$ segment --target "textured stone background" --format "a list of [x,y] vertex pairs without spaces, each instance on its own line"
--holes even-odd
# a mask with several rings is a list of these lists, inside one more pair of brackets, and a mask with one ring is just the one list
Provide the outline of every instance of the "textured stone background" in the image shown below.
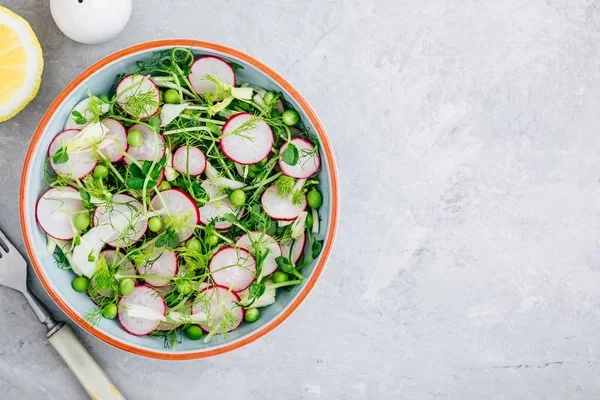
[[[596,399],[600,394],[600,245],[600,67],[600,9],[596,0],[422,0],[136,1],[133,19],[119,38],[99,46],[75,44],[60,33],[52,20],[45,0],[0,0],[29,20],[41,40],[46,64],[40,95],[18,117],[0,125],[0,226],[21,246],[17,202],[18,182],[26,146],[43,112],[62,88],[87,66],[118,49],[150,39],[188,37],[217,42],[246,51],[281,72],[304,94],[322,119],[337,153],[343,205],[335,251],[318,285],[299,310],[274,333],[238,351],[203,361],[172,363],[149,360],[123,353],[79,331],[80,337],[129,399],[204,398],[234,399]],[[85,393],[44,339],[44,331],[19,295],[0,288],[0,399],[85,399]],[[52,303],[33,277],[32,287],[48,304]]]

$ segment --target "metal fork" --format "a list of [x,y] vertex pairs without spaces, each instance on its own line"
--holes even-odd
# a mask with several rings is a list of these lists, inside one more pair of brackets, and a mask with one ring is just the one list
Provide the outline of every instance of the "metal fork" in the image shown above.
[[47,338],[80,382],[92,399],[97,400],[125,400],[118,390],[112,383],[74,334],[70,327],[63,322],[56,322],[49,311],[27,288],[27,264],[24,258],[0,230],[0,286],[5,286],[21,292],[25,297],[36,316],[47,328]]

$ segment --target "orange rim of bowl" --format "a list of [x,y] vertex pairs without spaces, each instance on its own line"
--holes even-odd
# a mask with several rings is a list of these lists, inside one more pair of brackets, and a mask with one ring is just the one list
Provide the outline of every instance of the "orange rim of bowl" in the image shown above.
[[[298,91],[281,76],[263,63],[244,53],[222,45],[189,39],[171,39],[148,42],[132,46],[114,53],[99,61],[87,69],[72,81],[57,97],[52,103],[42,118],[30,143],[24,162],[23,173],[21,178],[19,203],[21,227],[25,245],[35,272],[48,293],[64,312],[84,330],[103,341],[125,351],[150,358],[170,360],[185,360],[203,358],[222,354],[242,347],[266,335],[286,320],[300,305],[314,286],[324,267],[331,251],[337,227],[338,209],[338,180],[334,157],[331,145],[320,122],[312,109]],[[52,288],[36,258],[25,218],[25,190],[30,170],[30,163],[37,144],[50,119],[59,106],[74,89],[86,79],[107,65],[131,54],[167,46],[181,46],[198,47],[218,51],[245,61],[269,76],[290,93],[308,117],[315,128],[330,167],[331,193],[330,200],[331,204],[330,227],[320,259],[310,278],[295,300],[279,315],[259,330],[239,340],[218,348],[187,353],[164,353],[135,347],[114,339],[87,323],[73,310],[62,299]]]

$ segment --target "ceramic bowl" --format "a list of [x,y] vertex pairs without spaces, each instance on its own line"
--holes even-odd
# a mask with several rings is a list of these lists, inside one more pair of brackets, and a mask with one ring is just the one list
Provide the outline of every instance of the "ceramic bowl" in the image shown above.
[[[336,228],[338,209],[338,184],[334,158],[330,143],[321,124],[313,111],[299,93],[282,77],[267,66],[242,52],[212,43],[184,39],[148,42],[119,51],[94,64],[82,73],[59,94],[43,117],[29,145],[23,168],[20,196],[20,215],[25,244],[35,272],[45,288],[56,303],[71,319],[92,335],[118,348],[140,355],[159,359],[180,360],[208,357],[236,349],[256,340],[276,328],[297,309],[315,284],[324,267],[332,248]],[[321,210],[322,222],[318,236],[324,240],[324,247],[321,255],[302,271],[306,277],[305,282],[291,291],[279,291],[276,303],[264,309],[259,320],[252,324],[243,324],[227,338],[214,339],[209,342],[185,340],[173,349],[165,349],[163,339],[150,337],[136,337],[125,332],[116,320],[103,319],[98,326],[89,326],[82,317],[93,307],[91,300],[84,294],[76,292],[71,288],[72,273],[56,267],[52,257],[46,252],[46,237],[36,223],[35,212],[36,201],[45,189],[44,168],[48,146],[55,135],[62,130],[63,124],[75,104],[87,96],[87,89],[94,93],[107,93],[119,73],[130,71],[134,68],[136,61],[146,59],[155,52],[175,46],[189,47],[197,55],[214,55],[243,66],[236,74],[241,81],[251,82],[272,91],[281,91],[285,97],[300,113],[307,126],[317,134],[320,142],[322,164],[319,176],[324,201]]]

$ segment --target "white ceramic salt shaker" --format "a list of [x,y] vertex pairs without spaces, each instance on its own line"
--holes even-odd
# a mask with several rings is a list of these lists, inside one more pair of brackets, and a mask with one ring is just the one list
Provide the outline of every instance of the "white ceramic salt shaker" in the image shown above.
[[50,7],[51,13],[58,27],[68,37],[75,41],[86,44],[95,44],[107,41],[119,34],[124,28],[130,18],[132,10],[132,0],[50,0]]

